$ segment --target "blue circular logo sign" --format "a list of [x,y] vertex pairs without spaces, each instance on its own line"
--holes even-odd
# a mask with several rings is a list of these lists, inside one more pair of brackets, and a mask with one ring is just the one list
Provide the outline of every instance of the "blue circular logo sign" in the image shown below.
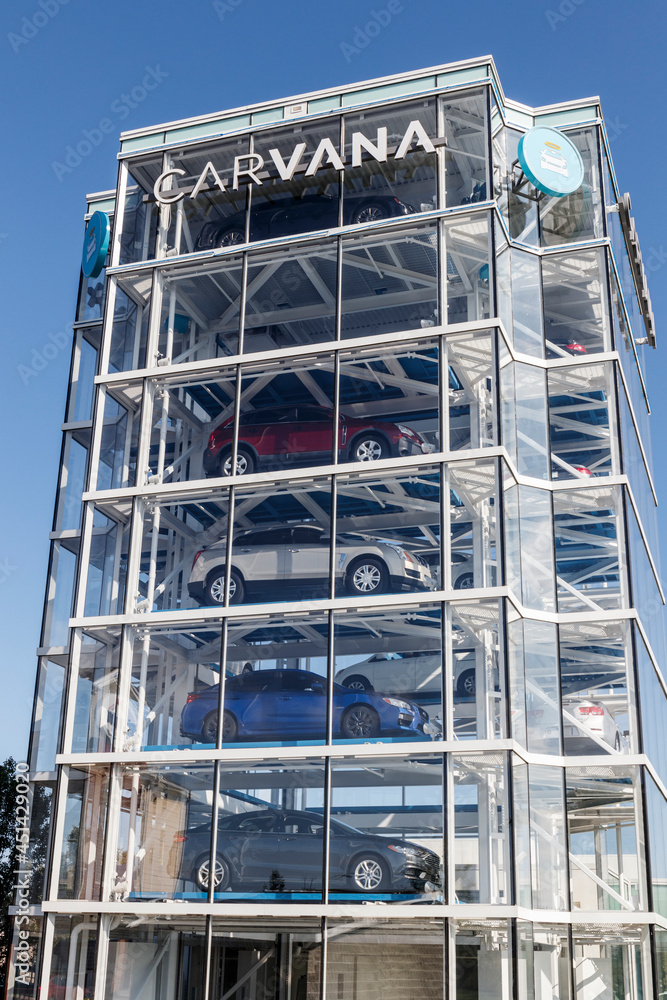
[[92,215],[87,227],[84,240],[82,259],[82,270],[86,277],[97,277],[103,269],[108,250],[110,235],[110,222],[109,217],[106,213],[97,211]]
[[550,196],[559,197],[571,194],[581,186],[584,176],[584,167],[580,153],[567,136],[555,129],[537,126],[521,136],[518,147],[518,159],[524,173],[536,188]]

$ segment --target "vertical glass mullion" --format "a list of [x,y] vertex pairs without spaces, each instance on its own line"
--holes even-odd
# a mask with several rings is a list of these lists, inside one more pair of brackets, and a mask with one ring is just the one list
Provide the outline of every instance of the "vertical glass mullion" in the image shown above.
[[[232,543],[234,532],[235,492],[235,487],[229,487],[228,506],[228,520],[226,536],[225,567],[224,596],[224,606],[229,608],[229,592],[231,575],[232,559]],[[223,679],[221,675],[221,686]]]
[[72,617],[78,618],[83,616],[85,609],[85,601],[88,579],[88,572],[92,540],[93,523],[95,510],[93,502],[86,502],[83,506],[79,547],[75,576],[74,591],[71,608]]
[[440,409],[438,426],[439,440],[439,451],[448,453],[450,449],[449,390],[449,369],[448,356],[449,356],[447,339],[443,336],[437,339],[439,366],[439,377],[440,383],[438,396]]
[[[212,962],[212,925],[213,917],[209,914],[206,918],[206,932],[205,963],[205,976],[203,994],[202,1000],[212,1000],[211,966]],[[171,998],[166,999],[171,1000]]]
[[[116,752],[123,752],[122,736],[123,732],[122,726],[126,723],[128,716],[133,663],[134,645],[130,638],[130,632],[131,626],[125,625],[122,629],[119,654],[117,692],[114,732],[112,748]],[[138,632],[135,632],[135,637],[138,638]]]
[[330,551],[329,574],[329,598],[333,600],[336,595],[336,576],[335,572],[336,564],[336,533],[337,511],[337,476],[331,476],[331,504],[330,527]]
[[334,357],[334,388],[333,413],[332,446],[333,450],[332,459],[332,464],[337,465],[339,461],[340,412],[340,397],[341,393],[340,380],[340,351],[336,350]]
[[[220,671],[218,709],[218,728],[216,744],[216,750],[222,749],[223,744],[223,726],[225,702],[226,684],[226,667],[228,643],[228,620],[225,616],[222,621],[221,636],[220,659],[219,663]],[[217,837],[217,828],[216,830],[216,839]]]
[[125,206],[127,191],[128,170],[126,162],[121,161],[119,167],[118,184],[114,211],[112,243],[110,250],[110,266],[117,266],[120,260],[121,239],[124,222]]
[[327,984],[328,946],[328,918],[324,915],[321,919],[321,946],[320,969],[320,996],[319,1000],[326,1000],[327,992]]
[[336,619],[332,609],[328,613],[327,661],[327,701],[326,734],[325,738],[328,745],[332,744],[333,740],[333,709],[334,687],[335,657],[335,637]]
[[337,239],[337,265],[336,288],[336,296],[335,341],[341,341],[342,313],[342,284],[343,262],[343,239],[339,236]]
[[71,632],[70,644],[71,648],[67,666],[62,705],[62,713],[60,723],[60,734],[58,742],[58,752],[67,753],[71,752],[73,730],[76,705],[76,696],[78,680],[78,666],[82,643],[80,629],[76,629]]
[[[237,350],[238,355],[243,355],[245,348],[245,317],[247,297],[248,276],[249,264],[248,254],[244,253],[242,258],[241,281],[241,291],[239,301],[238,349]],[[246,197],[250,198],[249,193]]]
[[[236,469],[238,457],[238,447],[239,425],[242,388],[242,368],[237,364],[235,372],[235,389],[234,408],[233,427],[230,471],[232,476],[236,476]],[[228,554],[232,549],[228,548]]]
[[[330,845],[331,839],[330,831],[331,817],[331,780],[332,760],[328,755],[324,760],[324,792],[323,812],[325,819],[323,830],[322,880],[322,904],[328,904],[329,900]],[[331,715],[331,703],[329,703],[328,719]]]

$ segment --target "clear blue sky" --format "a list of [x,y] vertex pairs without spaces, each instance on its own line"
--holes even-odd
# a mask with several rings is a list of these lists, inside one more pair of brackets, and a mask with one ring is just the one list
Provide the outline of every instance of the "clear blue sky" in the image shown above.
[[[664,58],[667,6],[659,0],[514,0],[509,4],[484,0],[393,0],[391,21],[359,53],[350,52],[356,28],[387,7],[386,0],[340,0],[307,4],[300,0],[154,0],[5,0],[0,11],[0,85],[3,99],[2,199],[0,203],[0,268],[4,356],[2,401],[6,474],[2,497],[3,531],[0,537],[0,592],[3,646],[0,711],[0,757],[25,755],[41,614],[70,350],[63,348],[27,386],[18,372],[74,319],[85,194],[115,186],[117,134],[124,130],[490,53],[494,55],[507,97],[535,106],[599,94],[612,137],[612,152],[621,189],[630,191],[644,260],[654,263],[649,276],[660,349],[648,353],[648,379],[653,407],[653,446],[656,482],[664,505],[660,513],[664,565],[667,561],[667,395],[664,385],[667,368],[667,242],[664,165],[667,161]],[[52,166],[104,118],[111,118],[115,127],[74,170],[59,177]],[[164,77],[142,102],[130,108],[123,100],[143,80],[148,66]]]

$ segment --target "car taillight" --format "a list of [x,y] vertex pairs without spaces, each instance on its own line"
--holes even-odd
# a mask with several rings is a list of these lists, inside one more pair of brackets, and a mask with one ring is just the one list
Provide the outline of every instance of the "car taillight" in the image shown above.
[[577,709],[579,713],[585,716],[593,715],[594,716],[604,716],[604,710],[602,707],[592,706],[581,706]]
[[201,698],[202,694],[199,692],[193,692],[187,695],[186,703],[190,703]]
[[179,833],[174,835],[174,842],[176,843],[180,843],[184,842],[188,839],[186,838],[188,837],[183,834]]
[[194,567],[198,559],[204,550],[200,550],[195,553],[195,554],[192,565],[192,569],[194,569]]

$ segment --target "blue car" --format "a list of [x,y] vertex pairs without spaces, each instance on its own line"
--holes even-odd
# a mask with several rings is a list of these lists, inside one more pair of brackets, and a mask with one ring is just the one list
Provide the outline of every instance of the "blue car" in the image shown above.
[[[324,738],[326,723],[326,680],[315,672],[293,669],[281,670],[263,670],[242,674],[226,680],[223,725],[223,738],[226,743],[245,737],[278,738]],[[334,683],[334,734],[342,738],[356,739],[377,737],[383,735],[415,734],[430,735],[439,733],[439,726],[430,722],[427,713],[417,705],[402,698],[374,692],[353,691]],[[214,685],[189,694],[181,716],[181,735],[205,743],[215,743],[217,739],[219,686]]]

